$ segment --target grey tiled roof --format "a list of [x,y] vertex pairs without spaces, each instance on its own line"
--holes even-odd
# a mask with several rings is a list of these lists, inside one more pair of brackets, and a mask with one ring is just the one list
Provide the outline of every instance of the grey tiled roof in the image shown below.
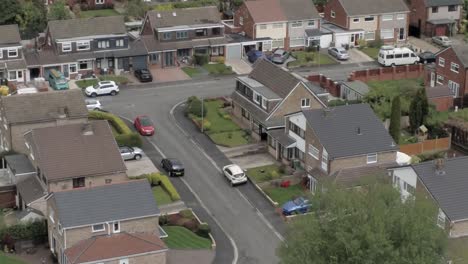
[[433,161],[424,162],[412,166],[419,178],[444,212],[451,221],[464,220],[468,219],[468,191],[468,179],[467,175],[468,167],[468,157],[464,156],[445,160],[445,164],[442,170],[438,171],[436,169]]
[[21,40],[18,25],[14,24],[15,25],[1,25],[0,28],[0,46],[7,46],[11,44],[15,44],[19,45]]
[[468,68],[468,47],[466,44],[463,44],[459,45],[453,45],[450,47],[448,48],[452,48],[456,54],[459,60],[461,61],[465,68]]
[[216,24],[221,23],[221,19],[220,14],[216,6],[207,6],[205,7],[188,8],[182,9],[178,9],[163,11],[149,11],[147,15],[153,28],[158,28],[180,26],[185,26],[205,24]]
[[[393,140],[381,122],[367,104],[355,104],[335,107],[328,110],[323,109],[311,110],[305,110],[303,113],[310,127],[312,128],[321,144],[325,147],[331,159],[343,157],[388,151],[397,151],[398,147]],[[359,128],[360,134],[358,132]]]
[[88,113],[84,100],[82,92],[80,89],[70,89],[72,90],[43,92],[39,93],[14,95],[15,96],[0,97],[0,103],[3,107],[4,112],[8,123],[23,123],[48,121],[57,119],[59,108],[66,107],[67,111],[67,117],[72,118],[87,117]]
[[56,213],[63,228],[69,228],[79,226],[83,226],[125,219],[154,216],[160,213],[153,196],[149,182],[146,180],[136,180],[123,183],[107,185],[90,188],[86,188],[54,193],[51,199],[55,202],[57,209]]
[[425,3],[426,7],[440,6],[457,5],[463,5],[463,0],[425,0]]
[[[26,139],[30,143],[41,169],[48,181],[58,180],[84,176],[103,175],[111,175],[115,173],[125,172],[126,168],[108,122],[105,120],[98,120],[96,121],[90,121],[86,124],[74,124],[34,129],[25,135]],[[85,131],[93,131],[87,135]]]
[[453,96],[453,94],[449,87],[446,85],[442,85],[438,86],[432,87],[427,87],[426,89],[427,97],[430,98],[435,98],[442,97]]
[[237,78],[244,83],[253,90],[268,99],[283,99],[277,95],[277,94],[267,87],[253,79],[248,77],[249,76],[241,76]]
[[276,140],[284,147],[286,147],[296,142],[296,140],[286,134],[284,128],[280,129],[276,129],[267,131],[267,134],[274,138]]
[[12,172],[13,174],[17,175],[35,173],[36,171],[35,169],[26,155],[22,154],[14,154],[12,155],[8,155],[4,157],[7,163],[9,168]]
[[320,17],[312,1],[306,0],[278,0],[284,14],[289,21],[300,20],[315,19],[319,19]]
[[369,15],[382,14],[387,13],[406,12],[410,12],[407,6],[404,2],[404,0],[339,0],[348,16]]
[[342,85],[344,85],[348,87],[362,95],[366,95],[369,91],[369,86],[365,83],[361,81],[357,80],[356,81],[352,81],[342,82]]
[[24,203],[28,204],[35,201],[40,198],[46,195],[47,193],[46,191],[39,181],[36,175],[34,174],[35,175],[20,176],[16,185],[17,187],[18,192],[21,196],[21,198],[26,202]]
[[231,99],[242,106],[245,109],[258,121],[262,123],[264,123],[266,118],[268,117],[268,113],[243,96],[241,95],[236,91],[234,91],[231,96]]
[[64,20],[59,20],[49,21],[48,26],[51,35],[53,39],[62,39],[104,35],[125,34],[126,30],[123,16],[111,16],[105,17],[84,18]]

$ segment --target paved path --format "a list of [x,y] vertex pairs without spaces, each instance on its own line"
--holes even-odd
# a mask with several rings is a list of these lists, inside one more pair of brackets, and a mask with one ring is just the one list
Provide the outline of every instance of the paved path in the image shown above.
[[167,264],[186,264],[190,263],[197,264],[207,264],[212,263],[215,254],[214,251],[210,250],[170,250],[167,257]]
[[231,66],[233,71],[237,73],[238,74],[248,74],[251,72],[252,68],[252,66],[245,61],[241,59],[232,59],[228,60],[224,63],[228,66]]
[[177,201],[172,203],[159,206],[159,208],[161,215],[168,214],[176,213],[182,210],[187,209],[187,207],[183,201]]

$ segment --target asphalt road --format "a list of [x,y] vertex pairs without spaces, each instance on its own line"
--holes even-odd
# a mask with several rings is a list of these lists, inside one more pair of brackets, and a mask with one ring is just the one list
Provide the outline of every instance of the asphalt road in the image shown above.
[[[259,263],[271,264],[279,262],[275,252],[279,244],[284,227],[278,222],[271,223],[268,219],[273,219],[270,208],[264,206],[263,198],[250,186],[238,186],[241,188],[231,188],[218,169],[226,162],[221,156],[210,158],[204,155],[203,146],[195,143],[197,135],[191,134],[190,127],[180,126],[170,113],[174,106],[192,95],[207,97],[229,95],[235,87],[235,80],[231,77],[217,80],[210,80],[199,82],[183,82],[178,84],[158,85],[147,85],[131,88],[122,88],[120,94],[114,97],[107,96],[98,98],[106,109],[112,112],[131,119],[140,114],[146,114],[155,122],[156,134],[148,139],[143,148],[157,166],[163,156],[176,157],[184,163],[186,170],[186,175],[182,178],[172,178],[173,182],[188,206],[192,208],[202,219],[210,224],[217,243],[216,255],[214,263],[238,263],[242,264]],[[280,226],[279,232],[273,225]],[[262,213],[263,209],[268,211],[266,215]],[[280,218],[276,216],[276,221]]]

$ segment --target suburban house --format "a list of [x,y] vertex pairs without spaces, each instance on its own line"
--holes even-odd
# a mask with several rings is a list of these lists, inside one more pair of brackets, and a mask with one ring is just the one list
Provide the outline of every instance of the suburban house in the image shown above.
[[340,87],[340,97],[345,100],[350,101],[362,101],[362,100],[366,94],[367,95],[369,91],[369,86],[365,83],[359,80],[354,80],[356,81],[349,81],[341,82]]
[[83,10],[92,9],[111,8],[113,7],[114,1],[112,0],[67,0],[67,4],[71,7],[75,5],[79,5],[82,11]]
[[228,33],[239,33],[248,37],[251,41],[245,41],[242,45],[242,53],[248,52],[251,48],[263,51],[270,51],[277,48],[292,49],[300,49],[320,42],[320,17],[312,1],[304,0],[257,0],[253,1],[244,1],[235,13],[231,24],[225,23]]
[[464,2],[461,0],[409,0],[409,6],[411,11],[410,16],[410,28],[414,31],[416,35],[424,35],[428,37],[437,36],[451,36],[457,33],[460,26],[462,15],[463,6]]
[[454,97],[454,105],[460,107],[468,104],[468,100],[465,98],[468,93],[468,83],[467,79],[468,75],[467,73],[468,67],[468,47],[465,45],[452,45],[452,46],[444,49],[436,53],[436,64],[426,67],[426,73],[425,78],[426,86],[433,87],[441,85],[447,85]]
[[49,21],[46,33],[45,38],[38,49],[25,55],[29,71],[30,78],[42,76],[48,79],[48,73],[52,68],[62,72],[66,78],[76,78],[77,74],[88,74],[93,72],[99,74],[109,73],[118,74],[124,71],[129,71],[143,68],[147,68],[147,51],[142,41],[132,38],[127,34],[123,16],[112,16],[108,17],[102,17]]
[[[268,140],[269,144],[273,144],[274,138],[278,133],[284,133],[284,115],[304,109],[308,108],[315,109],[320,109],[325,107],[327,101],[328,93],[298,75],[288,71],[264,59],[259,59],[254,63],[252,72],[247,76],[240,76],[236,78],[236,90],[231,94],[232,104],[232,113],[238,123],[252,131],[252,136],[258,140]],[[287,142],[278,148],[287,148]],[[290,156],[283,156],[287,159]]]
[[224,36],[224,26],[221,22],[219,10],[214,6],[207,6],[207,7],[167,10],[169,11],[148,11],[142,26],[141,37],[145,44],[149,55],[149,63],[158,67],[168,67],[179,66],[181,62],[186,61],[195,54],[208,54],[211,61],[215,61],[219,58],[224,58],[226,40]]
[[352,46],[358,46],[360,38],[368,41],[381,40],[386,43],[392,43],[405,42],[408,34],[407,30],[409,23],[409,9],[403,0],[331,0],[325,5],[324,12],[324,18],[329,22],[345,30],[350,30],[349,34],[342,34],[334,36],[333,43],[337,46],[347,45]]
[[26,73],[26,63],[23,57],[23,53],[18,25],[0,25],[0,79],[6,79],[12,82],[24,82]]
[[78,89],[71,89],[73,90],[45,92],[7,96],[0,97],[0,147],[1,151],[13,151],[25,154],[30,154],[25,144],[24,134],[32,129],[48,127],[55,127],[67,124],[85,123],[87,121],[88,113],[83,97],[82,91]]
[[[292,113],[286,116],[285,136],[290,140],[290,146],[294,150],[291,157],[294,162],[299,164],[307,172],[313,192],[318,181],[328,179],[340,184],[351,185],[358,182],[361,176],[369,175],[366,170],[371,171],[396,164],[398,147],[390,136],[382,123],[367,104],[352,104],[332,108],[316,109],[304,109],[296,113]],[[360,172],[355,174],[356,170]]]
[[448,231],[450,237],[460,237],[468,235],[468,209],[466,206],[467,194],[465,190],[468,186],[466,174],[468,167],[468,157],[456,157],[458,158],[440,159],[407,166],[391,168],[390,173],[394,186],[400,190],[403,199],[414,197],[416,193],[423,195],[418,197],[424,197],[433,200],[434,204],[440,209],[437,218],[437,224]]
[[454,99],[453,98],[453,94],[449,87],[446,85],[437,85],[439,86],[431,87],[426,87],[426,93],[429,103],[433,104],[435,107],[437,111],[447,111],[453,108]]
[[150,185],[146,179],[127,182],[61,192],[56,192],[47,198],[47,216],[50,250],[57,256],[58,264],[98,263],[117,263],[121,264],[138,263],[166,264],[167,247],[160,238],[158,218],[160,213],[153,197]]

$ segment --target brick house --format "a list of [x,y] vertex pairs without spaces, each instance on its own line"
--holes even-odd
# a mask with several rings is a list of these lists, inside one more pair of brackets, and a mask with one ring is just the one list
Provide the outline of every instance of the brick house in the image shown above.
[[431,67],[426,67],[426,74],[425,80],[426,86],[433,87],[440,85],[447,85],[454,97],[454,106],[463,107],[468,104],[468,99],[465,98],[468,94],[468,82],[467,80],[468,76],[467,72],[468,66],[468,47],[465,45],[452,45],[452,46],[444,49],[436,53],[436,63]]
[[326,104],[328,93],[299,76],[276,65],[267,60],[262,59],[258,59],[253,66],[252,72],[247,76],[240,76],[236,78],[236,90],[231,94],[232,102],[232,113],[238,123],[252,131],[252,136],[258,140],[267,140],[272,144],[274,134],[271,130],[284,129],[284,115],[292,112],[296,112],[303,108],[323,108]]
[[71,90],[46,92],[8,96],[4,96],[0,97],[0,147],[1,151],[14,151],[20,153],[29,154],[29,150],[26,148],[24,134],[32,129],[48,127],[55,127],[68,124],[83,123],[87,122],[88,112],[83,97],[82,91],[78,89]]
[[20,42],[21,40],[18,25],[1,25],[0,28],[0,79],[6,78],[11,82],[23,82],[27,80],[26,75],[26,63],[23,56],[23,51],[22,46]]
[[147,52],[142,40],[131,38],[127,33],[123,16],[111,16],[106,17],[85,18],[64,20],[48,21],[44,43],[39,44],[40,48],[34,51],[25,53],[30,78],[38,77],[42,76],[48,79],[48,72],[52,69],[60,71],[68,78],[76,78],[77,74],[102,73],[110,73],[117,74],[137,69],[147,69]]
[[466,179],[466,172],[468,168],[468,157],[458,157],[456,158],[435,160],[407,166],[391,168],[389,169],[393,184],[400,192],[403,199],[414,197],[415,193],[423,194],[418,197],[432,200],[439,210],[437,218],[437,224],[448,232],[450,238],[468,236],[468,209],[466,206],[466,192],[464,191],[468,186]]
[[364,33],[355,32],[351,34],[338,38],[334,39],[335,44],[342,43],[357,47],[359,38],[368,41],[381,40],[386,43],[393,43],[404,42],[407,40],[409,20],[409,10],[403,0],[331,0],[324,6],[324,18],[329,22],[346,30],[363,30]]
[[209,55],[211,61],[215,61],[219,58],[224,58],[225,52],[225,46],[227,42],[224,36],[224,26],[221,22],[220,14],[216,6],[212,6],[182,9],[177,9],[165,11],[151,11],[147,12],[142,28],[141,35],[149,54],[149,63],[157,67],[168,67],[179,66],[181,61],[186,57],[190,57],[197,53]]
[[246,52],[250,49],[254,48],[263,51],[270,51],[275,48],[296,49],[302,49],[306,46],[311,45],[313,41],[320,42],[320,34],[307,34],[307,32],[318,33],[320,28],[320,17],[315,7],[311,1],[305,0],[256,0],[254,1],[245,1],[235,12],[232,26],[227,26],[227,30],[231,33],[238,33],[243,32],[254,44],[246,43],[242,52]]
[[117,263],[121,264],[142,263],[166,264],[167,247],[160,238],[158,218],[160,213],[153,197],[150,185],[147,180],[137,180],[128,182],[90,188],[84,188],[62,192],[56,192],[47,198],[47,217],[50,249],[57,258],[59,264],[98,263]]
[[440,86],[430,87],[426,87],[426,92],[428,100],[431,104],[435,105],[437,111],[447,111],[453,108],[453,103],[454,101],[452,92],[448,86],[444,85],[438,85]]
[[67,1],[68,6],[72,7],[77,4],[80,5],[80,6],[82,10],[95,9],[109,8],[113,8],[114,4],[114,0],[67,0],[68,2]]
[[463,2],[462,0],[409,0],[409,6],[411,11],[410,16],[410,26],[415,32],[429,37],[436,36],[451,36],[457,32],[460,27],[460,19],[462,18]]
[[396,163],[398,147],[390,136],[382,123],[367,104],[351,104],[332,108],[303,110],[299,112],[286,115],[286,124],[284,134],[293,139],[292,145],[297,149],[292,158],[304,168],[310,181],[311,191],[315,190],[318,181],[325,180],[332,180],[338,183],[343,183],[350,185],[358,183],[361,176],[369,175],[382,168]]

